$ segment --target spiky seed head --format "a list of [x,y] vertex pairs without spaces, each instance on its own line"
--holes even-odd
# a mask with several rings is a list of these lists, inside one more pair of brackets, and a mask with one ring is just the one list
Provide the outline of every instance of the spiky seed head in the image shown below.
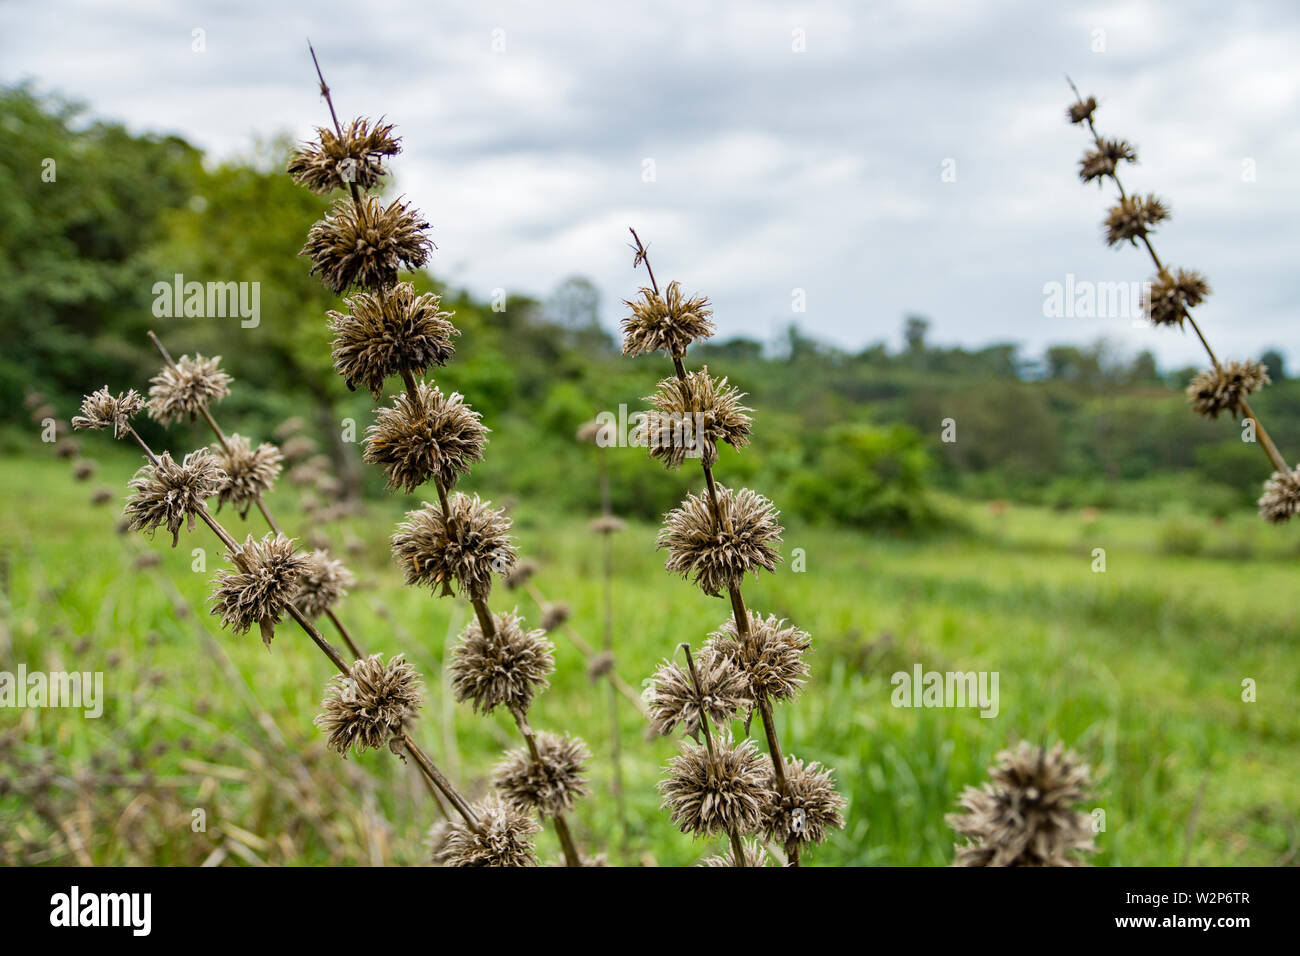
[[450,321],[451,314],[440,310],[440,296],[431,292],[417,295],[411,283],[403,282],[384,292],[358,292],[346,301],[349,312],[329,311],[334,366],[351,390],[359,385],[367,389],[376,400],[380,398],[386,378],[407,371],[420,375],[429,367],[446,365],[454,353],[453,338],[461,333]]
[[263,641],[269,648],[273,635],[273,629],[288,605],[294,600],[302,576],[310,566],[307,556],[297,551],[294,541],[282,535],[267,534],[259,541],[250,536],[226,556],[235,570],[218,572],[212,596],[212,614],[220,617],[223,625],[240,634],[245,633],[256,623],[259,627]]
[[92,494],[91,501],[92,505],[101,506],[108,503],[113,500],[114,495],[112,490],[107,488],[98,488]]
[[694,341],[710,338],[715,332],[709,300],[705,297],[684,297],[679,282],[673,281],[668,286],[664,296],[649,288],[639,289],[640,299],[624,301],[633,310],[631,315],[623,319],[621,324],[624,337],[623,354],[633,356],[662,350],[669,356],[681,356]]
[[408,513],[392,538],[393,553],[404,572],[406,584],[441,587],[443,595],[451,593],[451,583],[473,598],[485,598],[490,591],[492,573],[506,574],[517,560],[517,550],[510,535],[511,522],[503,511],[492,508],[490,502],[456,492],[449,500],[450,516],[445,516],[440,507],[426,502],[422,508]]
[[553,646],[541,629],[526,630],[522,618],[513,611],[493,614],[493,633],[485,634],[476,616],[462,632],[453,653],[450,669],[452,688],[458,702],[470,701],[477,712],[487,713],[501,705],[521,714],[526,712],[536,692],[550,685],[547,676],[554,669]]
[[118,438],[130,421],[145,406],[145,399],[133,389],[129,389],[124,393],[113,396],[105,386],[83,398],[79,415],[72,418],[71,423],[74,429],[101,429],[112,428],[114,437]]
[[1211,290],[1205,277],[1198,272],[1180,269],[1172,274],[1165,268],[1152,279],[1149,290],[1144,298],[1145,312],[1155,326],[1181,326],[1187,315],[1187,309],[1197,306],[1209,295]]
[[199,353],[193,357],[183,356],[173,365],[168,363],[150,382],[148,409],[149,417],[165,425],[184,420],[194,421],[205,408],[229,395],[232,377],[219,368],[220,356],[206,358]]
[[62,439],[55,444],[54,453],[57,458],[64,459],[76,457],[80,452],[80,443],[73,439]]
[[707,594],[716,596],[733,586],[739,587],[746,572],[773,571],[780,556],[774,545],[780,542],[782,529],[777,520],[779,513],[768,499],[754,491],[744,488],[734,491],[718,485],[717,499],[721,520],[715,518],[708,494],[688,495],[680,507],[667,514],[657,540],[657,548],[668,548],[667,570],[691,579]]
[[[311,438],[304,435],[293,435],[285,441],[281,450],[285,461],[291,465],[295,465],[307,461],[317,454],[317,443]],[[322,455],[322,462],[327,461]]]
[[311,273],[319,276],[328,289],[339,295],[352,287],[376,291],[395,284],[400,268],[419,269],[427,260],[433,244],[423,234],[430,224],[399,199],[385,207],[374,196],[365,196],[359,206],[348,197],[336,200],[326,217],[313,225],[300,255],[309,257],[312,261]]
[[373,124],[367,118],[356,118],[343,127],[341,138],[334,130],[318,127],[316,141],[303,143],[293,151],[286,170],[294,181],[317,194],[324,195],[353,183],[364,192],[376,188],[385,174],[383,161],[401,152],[400,138],[393,135],[393,126],[382,119]]
[[1090,96],[1085,99],[1081,99],[1067,107],[1067,117],[1072,124],[1080,124],[1092,118],[1098,104],[1095,97]]
[[462,867],[528,867],[537,865],[532,838],[541,829],[532,813],[509,804],[495,794],[490,794],[471,808],[479,823],[482,832],[476,832],[464,820],[458,819],[451,823],[436,861],[445,866]]
[[523,586],[538,570],[537,563],[531,559],[525,559],[516,562],[510,570],[504,577],[504,583],[508,589],[513,590]]
[[231,503],[243,518],[256,500],[271,491],[281,470],[283,457],[278,448],[268,443],[261,443],[255,449],[248,438],[232,433],[222,442],[214,442],[211,447],[213,455],[226,476],[218,492],[219,507]]
[[591,532],[597,534],[605,535],[617,533],[626,529],[626,523],[622,520],[612,515],[605,515],[590,522],[588,527]]
[[429,852],[430,858],[434,863],[438,863],[441,855],[446,846],[447,840],[452,828],[451,820],[443,819],[435,822],[430,826],[426,834],[426,842]]
[[967,787],[958,801],[964,813],[947,814],[946,821],[967,842],[957,845],[954,866],[1082,866],[1081,855],[1095,851],[1091,817],[1077,806],[1089,796],[1090,782],[1089,767],[1059,743],[1049,750],[1023,742],[998,754],[995,765],[989,769],[990,780],[980,788]]
[[400,654],[385,662],[379,653],[354,663],[350,675],[338,674],[329,681],[322,703],[323,710],[313,721],[327,734],[327,745],[345,758],[349,750],[357,753],[382,748],[403,732],[404,726],[415,718],[422,701],[420,677]]
[[1187,399],[1197,413],[1215,419],[1224,411],[1236,416],[1240,411],[1241,400],[1271,382],[1265,366],[1258,362],[1249,360],[1243,362],[1229,361],[1222,363],[1219,367],[1203,371],[1195,376],[1186,389]]
[[[766,867],[768,863],[768,855],[765,848],[758,839],[754,838],[742,838],[743,867]],[[734,850],[729,847],[725,853],[704,858],[697,865],[704,867],[734,867],[739,865],[736,860]]]
[[729,384],[726,378],[716,379],[709,377],[707,366],[698,371],[689,373],[684,380],[674,377],[661,380],[656,393],[646,399],[655,407],[648,411],[636,434],[637,441],[647,447],[651,458],[658,459],[671,469],[678,469],[687,458],[700,458],[705,466],[712,467],[718,460],[717,442],[725,442],[738,449],[749,443],[751,419],[746,413],[752,410],[740,403],[745,394]]
[[614,668],[615,660],[614,653],[607,651],[603,651],[591,657],[588,662],[587,675],[590,682],[595,683],[612,672]]
[[96,466],[92,460],[86,459],[82,459],[74,464],[72,474],[75,481],[87,481],[95,474]]
[[315,619],[334,606],[354,583],[354,577],[342,562],[333,558],[326,550],[316,550],[306,555],[307,565],[298,579],[299,588],[294,597],[294,604],[308,619]]
[[375,423],[367,429],[363,458],[367,463],[379,465],[385,470],[389,489],[400,489],[409,493],[430,480],[439,481],[446,490],[452,488],[474,463],[482,460],[488,429],[481,423],[479,414],[466,405],[459,393],[443,394],[439,388],[420,382],[414,395],[404,392],[396,396],[393,406],[379,409]]
[[748,636],[739,635],[734,617],[727,619],[716,632],[712,633],[706,647],[716,656],[729,658],[747,683],[746,695],[756,701],[766,698],[777,701],[791,699],[798,693],[810,672],[804,656],[811,643],[810,635],[773,615],[763,616],[751,610],[748,614]]
[[679,723],[687,735],[698,739],[702,713],[707,715],[713,726],[719,727],[749,711],[755,703],[748,693],[748,684],[745,677],[728,657],[714,653],[707,646],[695,655],[694,662],[700,685],[698,693],[687,669],[667,660],[663,661],[643,694],[654,730],[659,735],[669,735]]
[[188,530],[193,530],[196,516],[207,499],[217,494],[225,478],[224,471],[206,448],[187,453],[179,464],[165,451],[160,454],[156,465],[151,463],[142,467],[128,483],[131,493],[123,510],[128,530],[153,534],[158,527],[165,527],[173,536],[173,547],[177,545],[182,524],[188,522]]
[[584,765],[591,755],[584,742],[578,738],[543,731],[537,733],[535,738],[538,755],[536,762],[527,746],[509,751],[494,770],[492,781],[504,800],[523,810],[535,810],[548,817],[572,810],[575,803],[589,792]]
[[748,738],[736,745],[723,735],[714,734],[713,746],[716,760],[711,760],[706,746],[684,741],[681,753],[669,761],[668,776],[657,786],[664,798],[662,806],[670,810],[672,820],[684,833],[704,835],[734,831],[744,834],[759,831],[763,821],[763,808],[770,804],[768,761]]
[[1169,210],[1163,202],[1153,195],[1132,195],[1121,198],[1108,212],[1105,224],[1107,244],[1113,246],[1125,241],[1136,243],[1139,238],[1147,235],[1152,227],[1169,218]]
[[539,623],[540,628],[546,632],[551,632],[565,623],[571,615],[571,610],[568,604],[564,602],[552,602],[547,604]]
[[1284,523],[1300,512],[1300,466],[1293,471],[1284,473],[1275,471],[1265,483],[1263,496],[1258,500],[1259,514],[1266,520],[1272,523]]
[[1082,182],[1087,183],[1093,181],[1101,182],[1105,177],[1113,175],[1121,162],[1137,163],[1137,153],[1133,146],[1124,140],[1103,139],[1094,148],[1087,151],[1079,162],[1079,176]]
[[276,426],[272,433],[274,438],[282,443],[305,431],[307,426],[305,420],[299,416],[291,416]]
[[779,792],[774,774],[770,783],[771,801],[765,808],[765,829],[768,837],[782,842],[797,841],[820,843],[825,839],[827,830],[844,827],[843,809],[847,803],[834,787],[831,771],[814,762],[806,764],[797,758],[789,757],[785,762],[786,792]]

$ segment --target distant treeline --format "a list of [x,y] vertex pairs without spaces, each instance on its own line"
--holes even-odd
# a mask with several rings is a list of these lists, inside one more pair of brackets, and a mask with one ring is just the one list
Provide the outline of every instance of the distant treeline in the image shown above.
[[[362,493],[375,476],[358,465],[358,446],[345,441],[345,420],[353,419],[360,438],[371,417],[371,401],[348,392],[330,365],[326,310],[342,308],[296,258],[306,232],[328,203],[292,185],[282,169],[289,143],[269,142],[243,161],[214,164],[181,138],[133,134],[118,124],[92,120],[81,107],[19,87],[0,90],[0,123],[6,135],[0,170],[12,187],[0,192],[0,384],[10,452],[31,446],[21,402],[28,389],[40,389],[69,417],[83,391],[103,385],[142,388],[160,364],[144,333],[155,328],[174,353],[220,354],[238,382],[221,410],[230,427],[260,438],[289,415],[310,421],[347,487]],[[791,513],[875,528],[911,528],[937,521],[927,490],[938,486],[987,497],[1028,499],[1068,507],[1177,505],[1218,512],[1245,505],[1253,494],[1247,476],[1265,478],[1263,455],[1240,441],[1233,421],[1207,422],[1188,412],[1181,392],[1192,370],[1160,370],[1149,352],[1127,357],[1105,345],[1058,346],[1031,358],[1009,343],[973,350],[931,346],[923,317],[904,317],[904,348],[875,345],[854,354],[820,342],[793,324],[777,347],[739,338],[699,346],[692,356],[749,393],[748,403],[763,410],[752,444],[738,453],[724,448],[717,475],[725,484],[754,481]],[[512,296],[502,312],[422,275],[416,285],[441,292],[461,331],[456,362],[429,373],[444,389],[464,391],[493,430],[494,453],[468,479],[472,487],[577,514],[597,509],[596,454],[608,455],[617,511],[654,517],[675,504],[697,471],[667,477],[639,460],[643,450],[581,447],[573,433],[600,411],[639,410],[666,368],[661,361],[622,358],[611,329],[619,313],[582,277],[565,280],[544,300]],[[204,283],[257,283],[258,318],[185,316],[176,303],[156,311],[154,287],[177,277]],[[1287,379],[1279,354],[1263,356],[1276,383],[1256,403],[1283,448],[1300,448],[1300,385]],[[197,427],[191,433],[149,434],[162,445],[207,440]]]

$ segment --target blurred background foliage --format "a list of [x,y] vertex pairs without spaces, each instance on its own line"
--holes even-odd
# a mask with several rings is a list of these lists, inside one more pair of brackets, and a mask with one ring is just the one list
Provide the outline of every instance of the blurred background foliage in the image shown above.
[[[371,416],[370,397],[349,393],[330,366],[326,310],[341,307],[296,257],[306,232],[327,203],[292,184],[282,171],[288,140],[267,141],[236,161],[212,163],[183,139],[135,133],[89,116],[81,106],[19,87],[0,90],[0,121],[7,139],[0,170],[17,188],[0,192],[0,309],[0,394],[9,449],[26,444],[23,393],[36,386],[67,416],[85,391],[100,385],[142,388],[160,364],[144,333],[154,327],[174,353],[220,354],[239,382],[221,413],[235,428],[262,437],[291,414],[305,417],[353,492],[378,492],[375,474],[358,466],[358,446],[344,441],[341,421],[351,418],[359,440]],[[748,403],[761,410],[752,445],[738,454],[726,449],[721,475],[759,485],[800,518],[880,529],[921,530],[941,521],[929,498],[932,489],[1053,506],[1194,510],[1219,516],[1250,505],[1268,468],[1258,449],[1242,443],[1232,422],[1205,422],[1188,412],[1181,391],[1193,370],[1159,368],[1151,353],[1123,354],[1107,343],[1056,346],[1030,357],[1010,342],[970,350],[932,344],[924,316],[905,316],[901,351],[877,343],[854,353],[820,342],[793,323],[777,343],[738,338],[699,345],[692,355],[748,392]],[[621,305],[602,302],[593,284],[576,275],[540,299],[513,294],[502,312],[422,273],[414,282],[441,292],[461,331],[456,361],[433,374],[444,388],[463,391],[493,430],[494,451],[472,477],[476,486],[521,497],[544,496],[565,509],[596,510],[597,489],[570,476],[585,469],[573,431],[600,411],[638,410],[664,370],[660,361],[621,358],[613,333]],[[235,318],[154,318],[152,285],[179,273],[189,281],[260,282],[261,324],[245,330]],[[691,476],[668,480],[636,455],[611,455],[615,511],[653,518],[678,501]],[[1283,448],[1300,446],[1300,384],[1286,379],[1281,355],[1264,355],[1276,383],[1257,402]],[[55,183],[40,181],[45,159],[55,160]],[[955,419],[956,441],[941,440],[947,418]]]

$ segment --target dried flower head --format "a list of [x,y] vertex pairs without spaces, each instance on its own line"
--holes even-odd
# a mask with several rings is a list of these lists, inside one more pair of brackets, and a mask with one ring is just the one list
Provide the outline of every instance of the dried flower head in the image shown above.
[[1174,275],[1166,269],[1158,273],[1153,279],[1144,301],[1145,311],[1154,325],[1181,326],[1187,314],[1187,309],[1197,306],[1210,294],[1210,288],[1204,276],[1194,271],[1178,269]]
[[1059,743],[1050,750],[1023,742],[998,754],[996,766],[989,768],[990,780],[979,789],[967,787],[958,803],[967,812],[949,814],[945,820],[968,842],[956,846],[955,866],[1076,866],[1082,863],[1078,855],[1095,851],[1090,815],[1076,807],[1089,796],[1089,768],[1072,752],[1066,751]]
[[1265,366],[1258,362],[1249,360],[1242,362],[1228,361],[1216,368],[1203,371],[1195,376],[1186,390],[1187,399],[1197,413],[1215,419],[1220,413],[1227,412],[1235,416],[1241,411],[1240,404],[1243,398],[1271,382]]
[[531,559],[525,559],[516,562],[510,570],[504,577],[504,583],[508,589],[513,590],[523,586],[537,571],[538,567],[536,562]]
[[377,290],[393,285],[401,268],[419,269],[427,260],[433,244],[422,234],[430,225],[399,199],[384,207],[374,196],[365,196],[359,206],[348,198],[337,199],[326,217],[313,225],[300,255],[308,256],[312,261],[311,273],[320,276],[326,287],[338,295],[353,287]]
[[238,509],[242,518],[255,501],[270,492],[281,470],[283,455],[273,444],[262,443],[254,449],[249,439],[232,433],[222,442],[213,443],[211,447],[215,459],[225,474],[225,478],[218,492],[219,506],[230,504]]
[[633,356],[662,350],[670,356],[681,356],[692,342],[712,337],[716,329],[710,318],[712,313],[707,297],[685,298],[678,282],[672,281],[667,288],[665,297],[648,288],[641,288],[639,300],[624,300],[633,312],[621,322],[624,337],[623,354]]
[[1169,211],[1162,201],[1153,195],[1144,196],[1132,195],[1123,197],[1108,211],[1105,223],[1107,244],[1113,246],[1127,240],[1136,244],[1137,239],[1147,235],[1151,227],[1169,218]]
[[1265,483],[1263,496],[1258,500],[1259,513],[1266,520],[1272,523],[1284,523],[1300,511],[1300,466],[1293,471],[1285,473],[1275,471]]
[[129,530],[152,534],[160,525],[173,534],[173,548],[178,542],[180,528],[187,520],[189,530],[193,530],[195,517],[208,498],[217,494],[225,477],[218,463],[206,448],[187,453],[179,464],[167,452],[160,453],[157,464],[150,463],[142,467],[128,483],[131,492],[123,513]]
[[471,701],[476,711],[487,713],[501,705],[519,713],[526,712],[536,692],[550,684],[546,677],[554,669],[553,646],[541,629],[525,630],[522,619],[515,611],[492,614],[493,632],[485,635],[477,616],[465,627],[453,652],[450,670],[452,688],[458,701]]
[[785,621],[770,615],[765,618],[751,610],[748,614],[748,636],[739,636],[734,617],[728,619],[712,634],[706,647],[717,656],[729,658],[747,682],[746,695],[756,701],[766,698],[778,701],[791,699],[798,693],[810,672],[804,656],[811,643],[811,638],[807,633],[793,626],[785,627]]
[[1091,119],[1098,105],[1094,97],[1090,96],[1085,99],[1081,99],[1067,108],[1067,117],[1072,124],[1079,124]]
[[249,535],[244,544],[227,553],[227,560],[235,567],[233,571],[222,570],[218,572],[212,598],[214,606],[211,613],[221,617],[222,624],[241,634],[247,632],[253,624],[259,625],[263,641],[269,647],[273,634],[273,628],[286,608],[294,599],[302,576],[307,570],[309,563],[307,556],[296,551],[294,541],[282,535],[267,534],[259,541]]
[[400,138],[393,136],[393,125],[384,123],[382,118],[372,126],[367,118],[357,118],[343,128],[341,138],[334,130],[317,127],[317,141],[302,143],[292,154],[286,170],[296,183],[321,196],[354,183],[360,190],[371,190],[379,184],[385,173],[383,162],[401,151]]
[[165,426],[186,419],[193,422],[203,409],[229,395],[232,377],[219,368],[220,356],[207,358],[197,353],[194,358],[183,356],[174,364],[168,364],[150,381],[148,415]]
[[1079,176],[1082,182],[1101,181],[1107,176],[1114,175],[1120,162],[1137,163],[1136,150],[1124,140],[1104,139],[1099,141],[1096,147],[1087,151],[1079,163]]
[[80,452],[80,443],[73,439],[63,439],[56,443],[54,449],[54,453],[57,458],[64,459],[76,457]]
[[745,394],[729,385],[726,378],[719,380],[709,377],[707,366],[698,371],[689,373],[684,380],[674,377],[661,381],[655,394],[646,398],[655,407],[647,412],[636,436],[648,449],[650,457],[658,459],[671,469],[678,469],[687,458],[700,458],[705,466],[712,467],[718,460],[717,443],[723,441],[739,449],[748,443],[751,419],[746,413],[752,410],[740,403]]
[[359,753],[369,749],[381,749],[403,732],[404,725],[415,718],[422,700],[420,677],[400,654],[386,663],[379,653],[354,663],[350,675],[339,674],[330,679],[322,705],[323,711],[313,720],[327,735],[328,747],[345,757],[349,750]]
[[342,562],[331,557],[327,551],[317,550],[306,555],[307,565],[299,577],[298,583],[299,587],[294,597],[294,604],[308,619],[315,619],[334,606],[354,583],[354,577]]
[[626,523],[622,520],[612,515],[604,515],[604,516],[594,519],[589,523],[588,528],[592,533],[604,535],[618,533],[626,529]]
[[768,499],[752,490],[743,488],[735,492],[719,485],[716,490],[720,521],[715,518],[708,494],[688,495],[681,506],[665,516],[665,524],[658,536],[657,547],[669,549],[666,570],[691,578],[706,594],[715,596],[732,587],[739,587],[746,572],[757,573],[760,568],[773,571],[780,556],[774,545],[780,541],[782,529],[776,520],[779,514]]
[[439,388],[420,382],[413,397],[406,392],[396,395],[393,406],[379,409],[374,424],[367,429],[363,460],[384,467],[389,488],[408,492],[433,479],[449,491],[476,461],[482,461],[488,430],[481,422],[479,414],[466,405],[459,393],[443,394]]
[[417,295],[411,283],[403,282],[384,292],[358,292],[346,301],[350,312],[329,311],[334,366],[351,389],[359,385],[367,389],[375,399],[380,399],[386,378],[406,371],[421,375],[428,367],[445,365],[454,353],[453,338],[461,333],[450,321],[451,314],[440,310],[440,296],[431,292]]
[[547,604],[539,624],[543,631],[550,632],[564,624],[571,615],[571,610],[568,604],[564,602],[553,602]]
[[680,722],[687,735],[698,739],[702,712],[716,726],[720,727],[751,709],[754,702],[748,693],[748,682],[729,657],[712,652],[706,647],[693,658],[700,685],[698,694],[688,670],[666,659],[660,665],[643,694],[654,731],[660,735],[669,735]]
[[764,867],[768,865],[768,855],[765,848],[757,838],[746,838],[741,841],[742,845],[743,863],[738,863],[733,849],[729,847],[725,853],[708,857],[700,861],[698,865],[704,867],[733,867],[742,865],[746,867]]
[[109,393],[107,385],[84,397],[80,410],[80,415],[73,417],[71,424],[76,429],[99,429],[112,428],[114,437],[118,438],[124,428],[128,426],[130,421],[145,405],[145,400],[134,389],[130,389],[125,393],[114,396]]
[[114,494],[112,490],[108,488],[98,488],[92,494],[91,501],[92,505],[101,506],[108,503],[113,500]]
[[703,835],[734,830],[742,834],[757,832],[763,823],[763,808],[771,803],[768,762],[748,737],[737,745],[720,735],[714,735],[713,746],[715,759],[711,759],[706,746],[683,742],[681,753],[669,761],[667,778],[658,785],[664,800],[662,806],[670,810],[673,822],[685,833]]
[[96,465],[94,461],[87,459],[82,459],[74,464],[72,474],[75,481],[88,481],[95,473],[96,469]]
[[822,769],[818,762],[807,763],[790,756],[785,763],[786,793],[779,792],[774,775],[770,782],[772,800],[765,808],[765,828],[768,836],[782,842],[799,841],[822,843],[828,830],[844,827],[842,811],[847,803],[836,790],[829,769]]
[[[285,461],[292,465],[312,459],[317,450],[317,443],[312,439],[303,435],[294,435],[286,440],[282,448],[282,454]],[[328,462],[322,456],[321,463]]]
[[508,804],[495,794],[490,794],[472,807],[481,829],[475,832],[463,819],[452,822],[436,860],[445,866],[464,867],[525,867],[537,865],[532,838],[541,829],[532,813]]
[[536,734],[538,760],[534,760],[528,746],[510,750],[494,770],[492,781],[504,799],[522,810],[534,809],[549,817],[571,810],[576,801],[590,792],[585,775],[585,763],[591,755],[584,742],[577,738],[543,731]]
[[409,512],[392,538],[393,552],[402,568],[408,585],[441,586],[445,595],[454,581],[462,592],[476,598],[485,598],[490,591],[492,573],[507,573],[516,561],[517,550],[509,533],[512,522],[503,513],[478,497],[455,493],[449,500],[450,516],[444,516],[440,506],[425,503],[421,509]]

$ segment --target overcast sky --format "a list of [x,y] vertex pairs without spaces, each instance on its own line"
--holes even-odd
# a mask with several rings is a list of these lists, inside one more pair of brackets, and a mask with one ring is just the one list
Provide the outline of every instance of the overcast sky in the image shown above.
[[[1200,361],[1194,338],[1117,318],[1045,317],[1044,284],[1055,281],[1142,281],[1152,270],[1138,249],[1106,249],[1099,230],[1110,196],[1078,183],[1073,172],[1086,136],[1062,118],[1070,98],[1065,73],[1100,100],[1099,131],[1131,139],[1141,154],[1126,184],[1167,197],[1175,214],[1155,240],[1165,261],[1204,270],[1216,292],[1199,314],[1222,355],[1246,356],[1276,345],[1296,360],[1300,235],[1300,3],[1280,2],[913,2],[703,3],[696,0],[543,2],[266,2],[180,3],[0,0],[0,83],[32,78],[41,90],[70,95],[135,129],[178,133],[220,158],[247,153],[258,138],[286,132],[300,139],[328,118],[316,88],[305,39],[315,43],[342,117],[387,114],[405,140],[395,168],[397,186],[435,225],[434,272],[485,297],[493,288],[545,296],[566,275],[589,275],[603,291],[603,318],[612,325],[640,281],[625,243],[629,224],[650,242],[657,275],[713,298],[720,333],[770,340],[791,320],[851,350],[882,339],[897,345],[904,313],[928,315],[934,341],[972,346],[1010,339],[1035,352],[1048,343],[1110,337],[1123,349],[1153,348],[1164,362]],[[792,311],[796,289],[805,290],[806,312]]]

